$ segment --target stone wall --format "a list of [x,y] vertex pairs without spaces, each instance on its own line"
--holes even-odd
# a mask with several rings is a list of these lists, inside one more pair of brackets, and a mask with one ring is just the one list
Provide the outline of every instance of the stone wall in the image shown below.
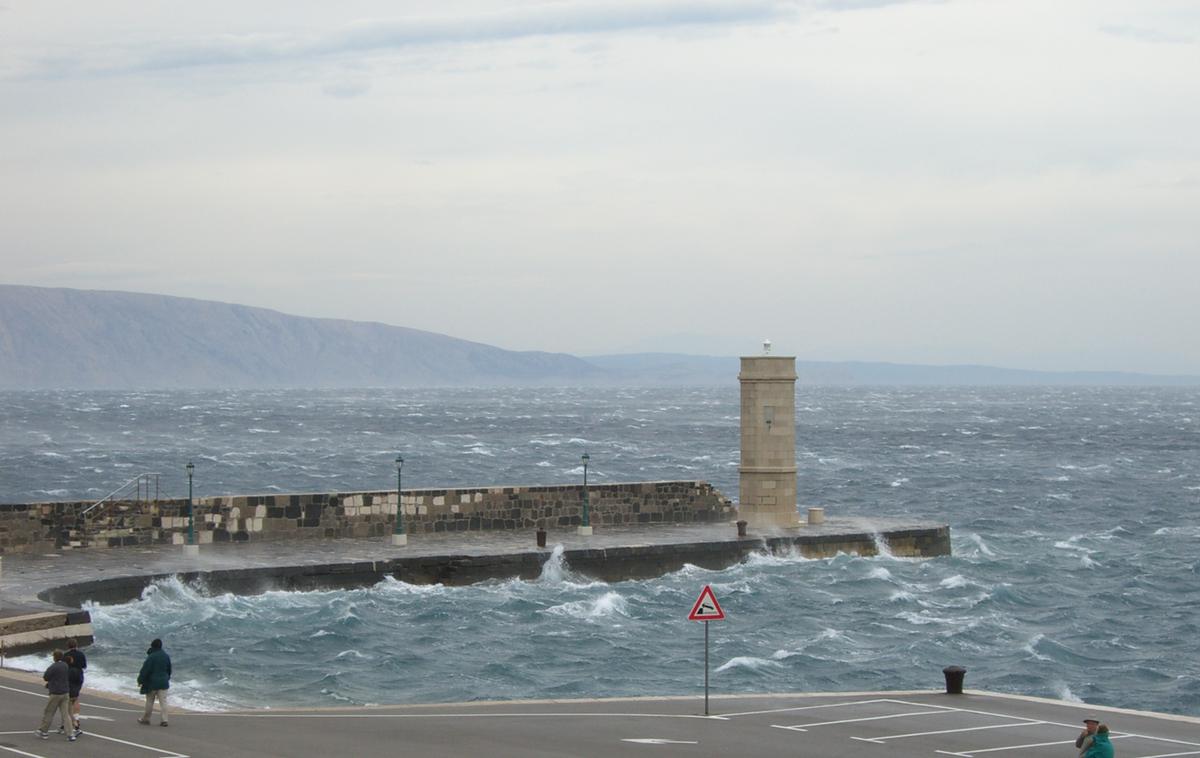
[[[380,537],[393,532],[398,502],[395,491],[323,493],[209,497],[196,499],[194,513],[197,543],[299,538]],[[49,549],[185,543],[188,531],[187,500],[168,500],[108,503],[85,517],[80,514],[92,503],[48,503],[0,505],[0,554]],[[409,534],[438,533],[456,531],[575,528],[582,521],[582,486],[546,486],[404,490],[402,500],[405,529]],[[593,485],[589,487],[590,522],[597,526],[636,524],[714,522],[730,520],[735,512],[732,503],[707,482],[687,481]]]

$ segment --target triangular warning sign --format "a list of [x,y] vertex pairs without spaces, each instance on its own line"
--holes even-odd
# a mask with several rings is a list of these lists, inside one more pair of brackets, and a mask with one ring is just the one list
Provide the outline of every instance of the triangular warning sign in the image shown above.
[[725,615],[709,585],[706,584],[688,616],[688,620],[702,621],[725,620]]

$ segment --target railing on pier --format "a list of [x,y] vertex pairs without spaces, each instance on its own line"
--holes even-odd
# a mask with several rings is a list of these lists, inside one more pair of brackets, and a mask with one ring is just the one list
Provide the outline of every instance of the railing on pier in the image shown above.
[[[125,498],[140,502],[144,500],[155,501],[159,500],[159,480],[160,474],[155,472],[148,472],[139,474],[90,506],[82,511],[82,515],[86,517],[90,515],[92,511],[123,496],[134,494],[134,498]],[[154,497],[150,497],[151,484],[153,485]]]

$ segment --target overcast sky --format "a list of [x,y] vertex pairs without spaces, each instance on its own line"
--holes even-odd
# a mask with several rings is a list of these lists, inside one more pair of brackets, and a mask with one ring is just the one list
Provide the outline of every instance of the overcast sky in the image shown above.
[[0,0],[0,283],[160,293],[257,305],[300,315],[367,320],[420,328],[506,347],[590,354],[647,349],[718,354],[752,353],[763,337],[802,359],[988,364],[1033,369],[1104,369],[1200,374],[1200,4],[1191,0],[953,0],[937,1],[805,0],[313,2],[81,2]]

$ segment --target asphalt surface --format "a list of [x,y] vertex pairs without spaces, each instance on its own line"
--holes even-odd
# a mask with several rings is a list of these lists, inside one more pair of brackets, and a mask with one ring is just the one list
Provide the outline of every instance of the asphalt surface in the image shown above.
[[878,755],[893,758],[952,756],[1058,757],[1075,755],[1073,742],[1085,715],[1094,713],[1111,728],[1118,756],[1129,758],[1200,756],[1200,720],[974,692],[960,695],[926,692],[898,692],[712,697],[707,718],[702,697],[576,701],[498,702],[320,710],[263,710],[250,712],[194,713],[173,711],[167,728],[158,727],[157,713],[148,727],[136,723],[140,704],[84,691],[82,715],[85,733],[74,744],[58,733],[43,741],[34,733],[46,699],[37,676],[3,671],[0,675],[0,753],[31,757],[162,758],[281,756],[520,756],[641,756],[787,755],[832,758]]

